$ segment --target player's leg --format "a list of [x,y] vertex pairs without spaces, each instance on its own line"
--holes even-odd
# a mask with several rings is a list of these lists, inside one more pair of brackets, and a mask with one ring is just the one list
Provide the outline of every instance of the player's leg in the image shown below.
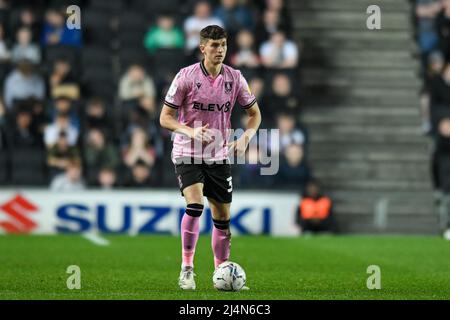
[[182,264],[179,280],[179,287],[186,290],[191,290],[195,289],[194,272],[194,259],[195,251],[199,235],[199,223],[200,217],[203,211],[203,194],[204,176],[200,166],[190,163],[181,163],[175,165],[175,172],[178,179],[180,190],[186,201],[186,211],[182,218],[181,225]]
[[181,222],[182,259],[182,265],[179,277],[179,285],[181,289],[188,290],[195,290],[196,286],[194,276],[194,259],[195,251],[199,235],[199,220],[203,210],[203,183],[196,183],[183,189],[183,194],[186,201],[186,210]]
[[230,208],[232,200],[232,186],[231,167],[229,163],[216,164],[206,165],[204,167],[205,177],[204,194],[208,199],[209,204],[212,214],[213,221],[212,240],[212,248],[214,255],[214,263],[216,268],[221,263],[229,259],[231,238],[230,227]]
[[183,192],[186,202],[186,210],[181,222],[182,257],[182,267],[194,267],[194,258],[196,246],[199,235],[199,220],[204,208],[203,201],[203,183],[197,183],[184,188]]
[[229,260],[231,245],[230,218],[230,207],[231,203],[221,203],[214,199],[209,197],[208,200],[209,204],[212,214],[213,223],[212,238],[212,248],[214,256],[214,263],[215,267],[224,262]]

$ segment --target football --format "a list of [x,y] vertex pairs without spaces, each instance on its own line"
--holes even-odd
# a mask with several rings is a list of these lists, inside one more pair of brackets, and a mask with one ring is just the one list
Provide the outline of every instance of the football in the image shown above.
[[213,277],[213,282],[215,288],[221,291],[237,291],[241,290],[244,286],[246,282],[246,275],[244,270],[239,264],[230,261],[226,261],[218,266],[214,272]]

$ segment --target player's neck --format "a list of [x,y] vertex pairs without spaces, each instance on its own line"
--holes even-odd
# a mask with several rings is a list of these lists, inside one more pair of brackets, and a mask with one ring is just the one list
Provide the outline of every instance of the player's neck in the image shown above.
[[222,67],[222,63],[216,65],[211,63],[210,63],[205,59],[203,61],[205,68],[209,75],[210,75],[215,78],[216,77],[217,77],[220,72]]

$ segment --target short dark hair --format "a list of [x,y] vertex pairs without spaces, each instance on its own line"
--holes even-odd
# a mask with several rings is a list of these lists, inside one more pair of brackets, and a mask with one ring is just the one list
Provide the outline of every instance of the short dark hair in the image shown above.
[[200,43],[202,44],[206,43],[209,39],[216,40],[222,39],[228,37],[227,32],[221,27],[217,25],[209,25],[201,30],[200,33]]

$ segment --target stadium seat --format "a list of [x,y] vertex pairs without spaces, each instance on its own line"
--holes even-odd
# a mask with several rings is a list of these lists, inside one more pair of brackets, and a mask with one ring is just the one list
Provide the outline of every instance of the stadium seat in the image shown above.
[[120,48],[128,48],[132,49],[136,48],[143,48],[143,43],[145,34],[145,30],[139,30],[131,31],[119,29],[118,34],[118,39],[120,44]]
[[35,186],[47,184],[46,169],[46,153],[44,149],[38,148],[28,148],[24,149],[16,149],[11,152],[11,184],[16,185]]
[[145,10],[147,14],[154,16],[158,14],[163,12],[176,13],[182,1],[178,0],[151,1],[145,0],[133,0],[133,7],[139,11]]
[[129,12],[125,12],[118,17],[119,26],[119,30],[131,32],[136,31],[140,32],[145,31],[148,26],[150,25],[151,21],[145,18],[143,13],[141,12],[127,11]]
[[146,50],[142,47],[138,49],[136,48],[124,48],[120,50],[118,54],[119,58],[120,66],[120,71],[121,73],[125,72],[128,67],[132,64],[136,63],[142,65],[146,68],[149,66],[149,59],[150,61],[149,55]]
[[87,68],[91,66],[98,66],[107,67],[111,68],[112,61],[111,56],[111,51],[103,47],[97,46],[87,46],[83,48],[81,59],[82,65],[83,68]]
[[107,29],[111,27],[111,22],[112,18],[110,14],[107,12],[103,10],[99,10],[88,8],[83,11],[82,21],[83,23],[83,27],[87,28],[102,29]]
[[47,73],[51,72],[55,61],[59,59],[64,59],[68,61],[71,66],[73,71],[77,74],[77,70],[79,70],[79,66],[77,56],[79,55],[80,49],[75,47],[60,45],[55,45],[49,46],[43,48],[44,58],[44,62],[38,67],[42,72]]
[[83,12],[82,21],[84,30],[83,35],[84,42],[88,44],[93,44],[101,46],[105,46],[110,47],[113,39],[115,35],[112,29],[112,16],[105,11],[93,10],[89,9],[84,11]]
[[110,81],[106,82],[96,80],[92,80],[90,81],[85,83],[85,92],[88,97],[97,96],[101,97],[103,99],[108,103],[112,103],[113,102],[117,92],[117,87],[114,81]]
[[88,7],[93,10],[96,10],[110,13],[111,14],[117,14],[121,12],[124,8],[124,5],[122,1],[100,0],[94,0],[92,1],[91,1]]
[[152,64],[155,69],[160,73],[172,73],[177,71],[185,65],[186,59],[183,49],[158,49],[152,56]]
[[57,45],[52,45],[54,46],[49,46],[45,47],[45,59],[48,64],[51,64],[56,60],[63,57],[68,60],[71,64],[72,65],[74,64],[79,53],[78,49],[71,46]]
[[[71,5],[76,5],[80,7],[80,8],[83,7],[83,0],[51,0],[49,4],[50,7],[67,7]],[[33,3],[34,5],[34,0]]]

